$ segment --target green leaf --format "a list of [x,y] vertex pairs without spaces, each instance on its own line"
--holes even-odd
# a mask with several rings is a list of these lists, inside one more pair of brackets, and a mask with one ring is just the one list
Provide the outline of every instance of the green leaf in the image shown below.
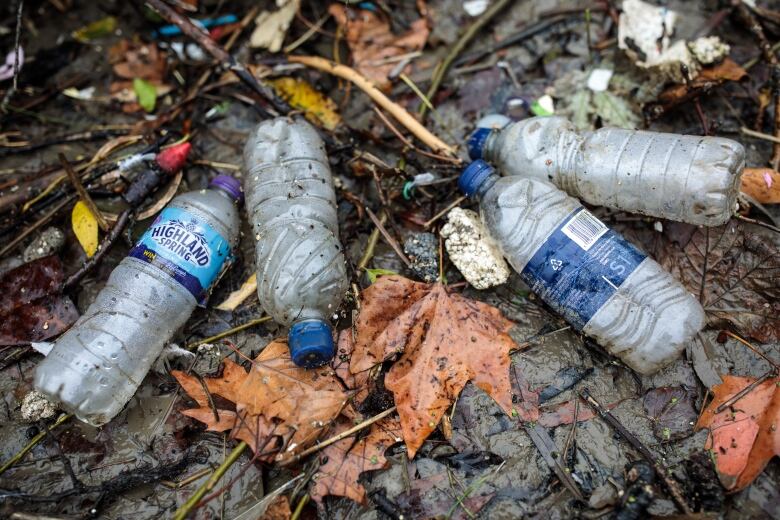
[[110,16],[91,23],[73,32],[72,36],[81,43],[85,43],[91,40],[112,34],[117,29],[117,18]]
[[369,281],[373,284],[379,276],[384,275],[395,275],[399,274],[391,270],[383,269],[379,268],[377,269],[365,269],[368,275]]
[[135,78],[133,81],[133,88],[138,100],[138,102],[146,112],[151,112],[155,109],[157,93],[154,85],[140,78]]
[[590,130],[592,129],[590,116],[592,111],[590,103],[590,90],[586,89],[581,89],[576,92],[570,97],[569,102],[571,113],[571,120],[575,127],[581,130]]
[[608,91],[594,93],[593,102],[597,115],[601,117],[604,126],[612,126],[629,129],[636,129],[641,122],[639,116],[633,111],[631,106],[627,100]]

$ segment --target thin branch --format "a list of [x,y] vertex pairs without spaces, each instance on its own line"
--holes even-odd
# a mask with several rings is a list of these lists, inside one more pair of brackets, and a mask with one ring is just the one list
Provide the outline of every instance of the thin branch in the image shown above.
[[63,414],[50,426],[45,430],[40,432],[36,435],[18,452],[10,459],[0,467],[0,475],[1,475],[18,462],[39,443],[46,437],[47,433],[51,431],[74,416],[71,414]]
[[71,166],[64,155],[61,152],[58,156],[59,160],[69,179],[78,194],[81,201],[85,203],[95,218],[99,226],[103,232],[107,232],[109,228],[108,224],[100,211],[97,207],[87,191],[82,184],[80,179]]
[[281,466],[286,466],[299,461],[307,456],[317,452],[336,442],[337,442],[358,432],[386,417],[396,411],[396,406],[394,406],[370,418],[347,430],[303,451],[287,460],[280,463]]
[[350,81],[363,90],[371,99],[388,112],[400,123],[425,144],[435,152],[455,156],[454,148],[438,138],[402,107],[391,100],[366,78],[351,68],[320,57],[312,56],[289,56],[287,60],[291,63],[299,63],[334,75]]

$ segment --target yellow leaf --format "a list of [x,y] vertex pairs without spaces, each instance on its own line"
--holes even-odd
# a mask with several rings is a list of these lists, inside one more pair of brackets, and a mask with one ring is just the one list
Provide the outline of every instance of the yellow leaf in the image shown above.
[[72,228],[79,242],[89,259],[97,252],[98,243],[98,224],[95,217],[86,204],[82,201],[78,201],[74,207],[71,215],[72,223]]
[[340,115],[336,112],[337,106],[335,102],[315,89],[306,81],[290,77],[282,77],[270,81],[278,95],[294,108],[305,112],[305,117],[311,122],[329,130],[335,129],[341,121]]

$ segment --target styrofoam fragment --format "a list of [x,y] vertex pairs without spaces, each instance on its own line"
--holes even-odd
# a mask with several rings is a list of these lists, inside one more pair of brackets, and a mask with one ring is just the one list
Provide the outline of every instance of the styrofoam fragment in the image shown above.
[[451,260],[468,282],[474,287],[481,290],[505,283],[509,276],[510,271],[508,266],[497,246],[490,236],[475,212],[459,208],[455,208],[448,213],[448,223],[441,229],[441,234],[445,239],[445,246]]

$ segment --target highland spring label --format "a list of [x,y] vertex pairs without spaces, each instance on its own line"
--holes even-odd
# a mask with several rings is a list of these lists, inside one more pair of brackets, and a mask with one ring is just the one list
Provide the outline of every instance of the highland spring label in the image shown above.
[[200,302],[204,301],[210,287],[219,275],[225,262],[230,256],[230,247],[228,241],[209,225],[183,209],[173,207],[164,209],[130,252],[130,256],[153,265],[181,284]]

